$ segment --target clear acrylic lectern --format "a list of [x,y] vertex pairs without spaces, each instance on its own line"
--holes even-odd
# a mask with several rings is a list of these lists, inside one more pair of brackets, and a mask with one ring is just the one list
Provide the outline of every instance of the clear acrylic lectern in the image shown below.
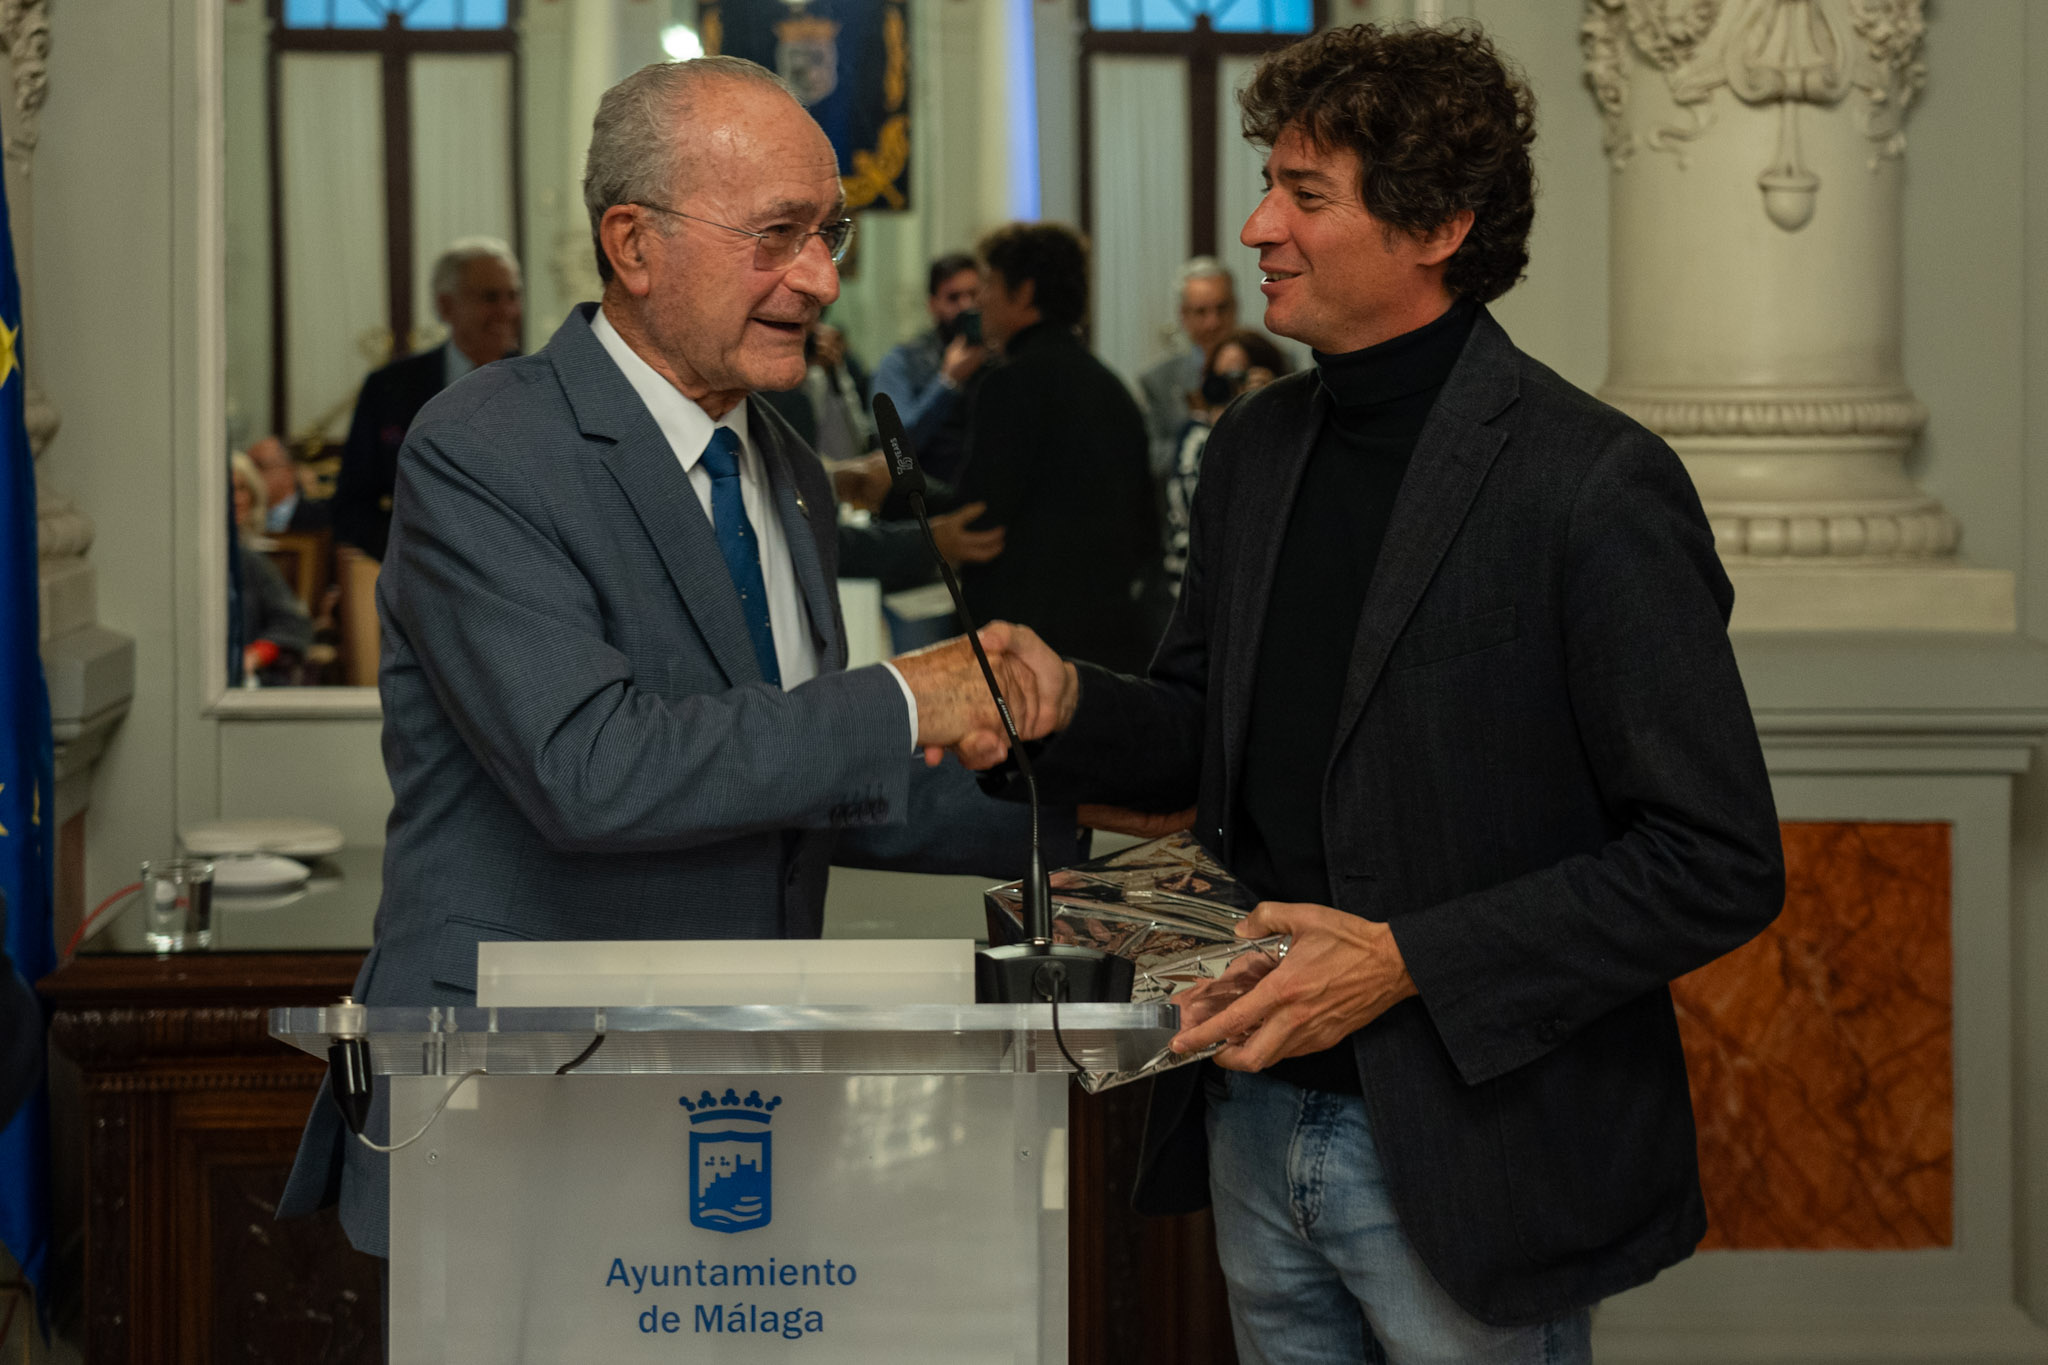
[[391,1365],[533,1362],[807,1362],[1037,1365],[1066,1360],[1067,1053],[1087,1071],[1130,1070],[1158,1052],[1175,1029],[1176,1008],[1157,1004],[1061,1006],[1057,1040],[1047,1005],[856,1005],[599,1008],[298,1008],[272,1011],[271,1034],[321,1058],[337,1036],[366,1037],[374,1071],[391,1086],[391,1135],[425,1134],[390,1157]]

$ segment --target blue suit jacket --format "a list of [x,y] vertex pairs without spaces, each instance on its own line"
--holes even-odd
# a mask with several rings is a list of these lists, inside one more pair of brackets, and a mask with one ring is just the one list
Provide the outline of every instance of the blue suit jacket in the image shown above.
[[[1017,810],[984,797],[956,764],[929,771],[917,759],[898,683],[880,666],[849,670],[836,592],[836,507],[824,469],[780,419],[756,403],[751,417],[821,662],[820,676],[788,692],[764,682],[713,529],[661,429],[589,329],[592,305],[581,306],[540,353],[487,366],[435,397],[415,421],[399,460],[393,534],[379,584],[384,757],[394,792],[375,938],[355,995],[371,1005],[474,1004],[477,943],[504,940],[762,938],[819,935],[829,863],[844,832],[876,831],[840,850],[846,861],[1005,877],[1022,873],[1028,837]],[[344,1224],[358,1248],[382,1255],[386,1245],[385,1162],[348,1138],[323,1090],[279,1214],[303,1212],[339,1196]],[[1073,848],[1069,822],[1048,835],[1048,848]]]

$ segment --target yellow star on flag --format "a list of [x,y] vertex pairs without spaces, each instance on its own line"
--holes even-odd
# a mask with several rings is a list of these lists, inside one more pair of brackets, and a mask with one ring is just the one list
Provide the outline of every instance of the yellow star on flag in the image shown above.
[[0,387],[15,373],[17,349],[16,344],[20,331],[20,327],[8,328],[4,322],[0,320]]

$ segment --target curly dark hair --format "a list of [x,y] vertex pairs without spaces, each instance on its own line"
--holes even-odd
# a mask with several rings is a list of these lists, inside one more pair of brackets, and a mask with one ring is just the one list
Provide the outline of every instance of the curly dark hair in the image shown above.
[[1417,234],[1430,232],[1464,209],[1474,212],[1473,227],[1446,266],[1445,285],[1452,293],[1487,303],[1518,282],[1528,262],[1527,239],[1534,213],[1535,180],[1530,150],[1535,134],[1534,99],[1526,83],[1475,24],[1447,28],[1364,24],[1325,31],[1277,52],[1263,62],[1240,98],[1244,136],[1270,148],[1288,128],[1299,128],[1319,149],[1351,149],[1361,158],[1361,198],[1369,213],[1392,228]]
[[1250,365],[1266,369],[1276,377],[1290,373],[1290,368],[1281,350],[1262,332],[1245,329],[1231,332],[1222,338],[1206,356],[1202,374],[1205,380],[1216,372],[1216,359],[1226,347],[1234,344],[1244,351]]
[[1087,304],[1087,241],[1078,231],[1060,223],[1013,223],[994,229],[981,239],[977,250],[989,270],[1000,274],[1007,288],[1013,291],[1027,279],[1034,284],[1033,303],[1045,321],[1068,328],[1081,323]]

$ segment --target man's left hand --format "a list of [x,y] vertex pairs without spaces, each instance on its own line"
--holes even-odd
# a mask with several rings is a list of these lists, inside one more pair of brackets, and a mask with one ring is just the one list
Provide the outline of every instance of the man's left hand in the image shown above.
[[1230,1070],[1259,1071],[1282,1059],[1326,1049],[1374,1020],[1395,1004],[1418,993],[1388,925],[1315,904],[1263,902],[1236,929],[1242,939],[1284,934],[1292,938],[1285,958],[1232,1005],[1178,1033],[1170,1044],[1177,1053],[1194,1052],[1228,1040],[1213,1060]]

